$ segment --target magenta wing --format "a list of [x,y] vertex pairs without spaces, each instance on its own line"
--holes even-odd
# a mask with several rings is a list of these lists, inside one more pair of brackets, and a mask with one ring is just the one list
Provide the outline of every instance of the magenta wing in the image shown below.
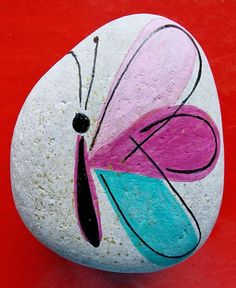
[[99,149],[94,156],[91,157],[90,162],[91,167],[121,172],[136,173],[156,178],[166,178],[176,181],[195,181],[204,178],[214,167],[217,161],[220,147],[219,134],[218,130],[211,118],[203,111],[193,106],[185,105],[176,113],[178,106],[169,107],[151,111],[137,121],[128,129],[121,134],[118,138]]

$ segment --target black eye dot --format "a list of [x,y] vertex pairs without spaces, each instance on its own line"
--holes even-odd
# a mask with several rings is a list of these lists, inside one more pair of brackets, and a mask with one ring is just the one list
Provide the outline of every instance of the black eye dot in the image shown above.
[[72,122],[72,125],[75,131],[79,133],[83,133],[87,132],[90,126],[90,121],[88,117],[84,114],[80,113],[76,113],[76,114]]

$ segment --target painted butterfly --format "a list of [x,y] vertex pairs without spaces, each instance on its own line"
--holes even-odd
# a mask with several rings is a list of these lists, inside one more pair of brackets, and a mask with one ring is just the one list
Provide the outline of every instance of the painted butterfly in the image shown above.
[[[139,252],[152,262],[161,266],[169,266],[182,260],[193,252],[198,246],[201,240],[201,228],[194,214],[176,189],[171,181],[191,182],[199,180],[207,176],[213,169],[217,161],[219,154],[220,145],[218,129],[212,119],[203,111],[195,106],[186,104],[191,97],[200,97],[195,91],[201,79],[203,63],[201,53],[194,39],[181,27],[172,22],[166,23],[159,19],[147,24],[129,50],[115,77],[99,120],[91,145],[87,147],[83,134],[87,132],[90,126],[90,119],[83,113],[76,113],[72,123],[74,130],[79,133],[76,145],[74,176],[74,188],[75,208],[79,226],[85,239],[97,248],[102,238],[102,230],[96,190],[91,171],[93,169],[128,235]],[[86,111],[94,80],[98,51],[99,39],[97,35],[94,39],[95,47],[91,81],[89,86],[84,108]],[[193,70],[197,58],[197,75],[192,87],[182,101],[181,97],[188,83]],[[82,102],[82,81],[80,64],[75,52],[70,52],[78,67],[79,83],[79,93],[80,107]],[[176,104],[179,99],[180,103]]]

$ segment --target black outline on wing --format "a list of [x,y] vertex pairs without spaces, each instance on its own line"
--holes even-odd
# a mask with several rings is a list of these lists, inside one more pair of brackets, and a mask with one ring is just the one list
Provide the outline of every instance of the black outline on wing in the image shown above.
[[[115,198],[109,186],[107,181],[103,175],[99,173],[99,175],[107,189],[115,204],[119,212],[123,218],[125,222],[129,228],[144,245],[156,254],[166,258],[177,259],[182,258],[192,253],[196,249],[200,242],[202,237],[200,226],[194,214],[179,193],[172,184],[161,168],[158,165],[147,152],[143,149],[142,144],[138,143],[131,135],[130,137],[131,141],[136,145],[137,149],[143,153],[149,162],[153,165],[156,170],[163,178],[165,180],[175,196],[179,199],[180,203],[183,205],[187,212],[190,216],[195,224],[198,234],[198,239],[196,244],[188,251],[180,255],[168,255],[159,252],[152,247],[136,232],[134,227],[130,223]],[[174,173],[181,173],[190,174],[200,172],[210,167],[214,161],[216,157],[218,149],[217,137],[215,132],[209,121],[198,115],[186,114],[185,112],[180,114],[173,114],[160,120],[151,123],[145,127],[140,131],[141,133],[146,132],[157,125],[163,122],[169,121],[174,118],[179,117],[192,117],[200,120],[204,122],[210,129],[214,137],[215,148],[212,156],[210,160],[207,164],[202,167],[192,170],[181,170],[166,168],[165,169]]]
[[[163,127],[174,117],[179,117],[176,115],[181,108],[188,100],[191,96],[195,90],[200,80],[202,72],[202,60],[201,55],[199,49],[192,36],[179,26],[172,24],[167,24],[158,28],[149,34],[141,44],[131,58],[119,78],[111,93],[109,98],[107,102],[96,131],[94,136],[90,147],[90,151],[92,150],[104,119],[106,112],[111,101],[121,81],[128,69],[133,60],[136,56],[145,43],[156,33],[165,29],[172,28],[180,30],[188,37],[195,47],[198,55],[199,65],[197,77],[193,87],[191,91],[172,114],[172,115],[166,118],[162,124],[140,143],[137,143],[135,139],[130,136],[130,138],[136,146],[123,160],[123,163],[130,157],[138,150],[139,150],[143,153],[165,180],[175,195],[176,195],[191,217],[195,224],[199,235],[198,240],[196,244],[192,249],[183,254],[179,255],[166,255],[157,251],[153,248],[143,239],[142,239],[129,222],[125,216],[121,208],[117,202],[106,180],[102,174],[99,174],[102,180],[114,202],[117,208],[127,225],[140,240],[145,246],[158,255],[162,256],[166,258],[178,259],[188,255],[194,251],[200,243],[201,239],[201,230],[198,222],[195,216],[178,192],[171,183],[165,174],[157,164],[148,154],[141,146],[147,141],[157,132]],[[144,132],[150,129],[148,127],[144,127],[140,132]]]
[[[173,114],[164,118],[160,120],[158,120],[148,125],[140,130],[141,133],[146,132],[157,125],[165,121],[165,125],[172,119],[179,117],[190,117],[198,119],[204,122],[210,129],[212,133],[214,138],[214,142],[215,146],[214,151],[208,163],[205,165],[201,167],[194,169],[183,169],[183,170],[171,168],[166,167],[165,169],[173,173],[186,174],[191,174],[204,171],[205,170],[209,168],[213,163],[216,157],[218,149],[217,137],[213,127],[212,126],[209,121],[202,117],[198,115],[189,114],[185,113],[181,113],[177,114]],[[138,144],[141,146],[144,144],[141,144],[142,142]],[[159,129],[155,130],[156,131]]]
[[[186,34],[195,47],[198,55],[199,62],[199,66],[197,78],[191,91],[188,95],[182,102],[179,106],[174,113],[175,115],[180,109],[187,101],[189,99],[196,88],[200,80],[202,72],[202,60],[199,49],[192,36],[188,33],[182,28],[176,25],[172,24],[167,24],[158,28],[149,34],[145,39],[140,45],[131,58],[121,74],[116,84],[113,89],[107,102],[99,123],[91,144],[90,147],[90,151],[91,151],[95,143],[96,139],[98,135],[109,105],[121,81],[135,57],[148,40],[154,35],[160,31],[171,28],[177,29],[181,31],[185,34]],[[125,157],[124,161],[128,159],[138,148],[135,148],[134,150],[130,152],[130,154]],[[144,141],[146,142],[149,138],[145,140]],[[163,126],[165,125],[164,123]]]
[[115,198],[105,178],[102,174],[99,174],[110,195],[112,198],[117,208],[127,225],[140,241],[148,248],[156,254],[163,257],[173,259],[177,259],[182,258],[188,255],[194,251],[197,247],[199,244],[201,240],[201,232],[199,224],[196,218],[193,213],[187,205],[183,199],[167,178],[164,173],[159,167],[146,152],[147,151],[144,151],[142,147],[139,147],[139,144],[133,139],[135,138],[130,137],[131,139],[144,154],[147,158],[153,165],[156,169],[163,177],[167,182],[169,186],[174,193],[175,194],[191,216],[193,220],[196,225],[199,235],[197,243],[193,246],[194,247],[185,253],[180,255],[167,255],[159,252],[150,246],[135,230],[126,217],[124,213]]

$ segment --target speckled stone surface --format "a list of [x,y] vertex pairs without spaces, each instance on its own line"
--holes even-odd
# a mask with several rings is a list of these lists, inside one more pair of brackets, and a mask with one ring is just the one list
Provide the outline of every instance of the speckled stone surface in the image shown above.
[[[48,71],[35,86],[28,97],[19,115],[14,132],[11,151],[11,172],[12,188],[17,209],[26,226],[39,241],[60,255],[77,263],[100,269],[118,272],[147,272],[160,270],[182,261],[199,249],[209,236],[218,215],[223,192],[224,158],[220,108],[216,89],[209,65],[204,53],[194,38],[179,25],[163,17],[147,14],[140,14],[120,18],[98,29],[75,47]],[[85,164],[90,186],[90,199],[95,213],[98,247],[94,247],[85,231],[79,209],[84,211],[87,206],[79,207],[80,196],[78,176],[82,137],[84,141]],[[86,114],[90,120],[90,126],[87,132],[80,136],[71,125],[76,112]],[[162,125],[158,132],[142,146],[142,140]],[[94,80],[91,84],[92,73],[95,51],[96,55]],[[81,95],[78,74],[80,66],[81,72]],[[89,98],[86,107],[86,97],[91,86]],[[134,156],[125,157],[135,149]]]

